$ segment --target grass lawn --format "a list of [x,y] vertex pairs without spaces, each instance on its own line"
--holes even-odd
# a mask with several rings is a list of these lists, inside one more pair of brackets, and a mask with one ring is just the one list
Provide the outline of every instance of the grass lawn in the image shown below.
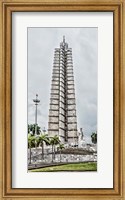
[[97,163],[95,162],[92,162],[88,163],[81,163],[67,164],[63,165],[55,166],[46,167],[37,169],[30,170],[28,171],[35,172],[46,172],[61,171],[96,171],[97,169]]

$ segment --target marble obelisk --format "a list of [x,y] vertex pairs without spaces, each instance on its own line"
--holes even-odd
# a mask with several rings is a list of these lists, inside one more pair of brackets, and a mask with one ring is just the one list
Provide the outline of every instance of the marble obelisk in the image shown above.
[[48,132],[49,136],[51,136],[58,135],[60,139],[63,143],[70,143],[77,144],[78,142],[77,120],[76,111],[76,105],[75,94],[74,81],[73,68],[72,53],[72,49],[67,46],[69,45],[65,42],[65,38],[63,35],[63,40],[60,44],[60,48],[55,48],[54,57],[53,69],[52,76],[51,92],[50,99],[49,119],[48,126]]

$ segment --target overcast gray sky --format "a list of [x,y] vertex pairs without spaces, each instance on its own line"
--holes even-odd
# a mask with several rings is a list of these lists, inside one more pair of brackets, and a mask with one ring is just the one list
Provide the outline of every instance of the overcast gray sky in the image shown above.
[[51,80],[53,63],[54,53],[54,48],[60,47],[59,46],[64,34],[66,41],[71,49],[72,47],[74,73],[75,83],[76,105],[78,129],[82,127],[85,135],[88,137],[90,136],[92,132],[97,130],[97,81],[98,59],[98,28],[28,28],[28,124],[35,123],[35,107],[33,102],[33,98],[35,98],[36,92],[39,96],[40,104],[38,107],[38,123],[41,128],[45,127],[47,130],[48,124],[48,120],[49,106],[50,96]]

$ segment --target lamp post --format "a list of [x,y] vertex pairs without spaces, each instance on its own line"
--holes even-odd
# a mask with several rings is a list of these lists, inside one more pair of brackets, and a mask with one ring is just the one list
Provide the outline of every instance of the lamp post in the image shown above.
[[36,107],[35,112],[35,137],[37,134],[37,105],[39,104],[40,100],[38,98],[38,94],[36,94],[36,99],[33,99],[33,103],[34,102]]
[[[35,137],[37,140],[37,105],[39,104],[40,100],[38,98],[38,94],[36,94],[36,99],[33,99],[33,103],[34,102],[36,107],[35,112]],[[35,148],[38,148],[37,147],[37,142],[35,140]],[[37,150],[38,149],[36,149],[36,150]],[[36,153],[37,153],[37,152],[36,151]]]

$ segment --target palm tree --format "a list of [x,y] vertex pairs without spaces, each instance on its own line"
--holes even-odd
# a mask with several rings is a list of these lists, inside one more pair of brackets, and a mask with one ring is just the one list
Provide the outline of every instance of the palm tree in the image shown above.
[[53,148],[54,142],[52,136],[50,139],[50,145],[52,145],[52,163],[53,161]]
[[60,152],[60,163],[61,161],[61,155],[62,149],[66,148],[64,146],[64,144],[59,144],[59,147],[58,148]]
[[[28,124],[28,133],[32,132],[33,135],[35,135],[35,128],[36,124]],[[37,124],[37,135],[40,135],[41,131],[40,125],[39,127]]]
[[51,137],[50,143],[52,146],[52,163],[54,158],[55,160],[55,145],[59,144],[60,142],[59,138],[56,134],[55,136]]
[[93,132],[91,136],[92,143],[96,144],[97,142],[97,132],[95,133]]
[[44,160],[44,141],[46,144],[50,144],[48,134],[43,134],[39,136],[38,141],[42,148],[42,160]]
[[31,164],[31,149],[34,145],[35,141],[35,137],[30,134],[28,134],[28,146],[30,153],[30,160],[29,164]]

